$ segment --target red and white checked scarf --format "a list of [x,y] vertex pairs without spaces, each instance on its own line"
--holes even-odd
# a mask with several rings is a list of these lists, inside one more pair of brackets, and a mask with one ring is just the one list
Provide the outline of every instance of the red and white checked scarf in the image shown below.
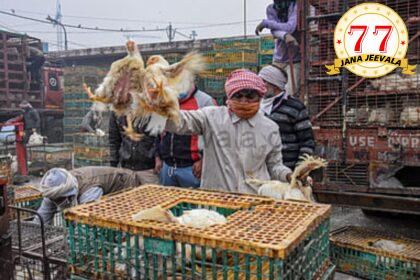
[[267,90],[263,81],[258,75],[249,70],[245,69],[239,69],[232,72],[228,77],[225,83],[225,91],[227,95],[228,99],[230,99],[234,93],[244,89],[250,89],[258,91],[259,95],[263,97]]

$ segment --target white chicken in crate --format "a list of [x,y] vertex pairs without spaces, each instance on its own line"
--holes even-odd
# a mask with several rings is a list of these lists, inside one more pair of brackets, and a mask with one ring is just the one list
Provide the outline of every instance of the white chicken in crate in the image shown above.
[[[292,174],[290,183],[273,180],[260,180],[256,178],[248,178],[245,182],[251,185],[259,186],[258,194],[261,195],[283,200],[294,200],[314,202],[314,200],[312,193],[312,180],[308,176],[311,171],[327,166],[327,163],[324,159],[307,155],[305,155],[300,157],[301,161],[296,167]],[[298,179],[302,178],[307,178],[306,186]]]

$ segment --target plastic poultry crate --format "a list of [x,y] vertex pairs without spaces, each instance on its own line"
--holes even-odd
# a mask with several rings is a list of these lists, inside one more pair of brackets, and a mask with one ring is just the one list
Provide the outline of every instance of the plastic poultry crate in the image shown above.
[[[9,193],[9,201],[11,205],[18,207],[31,209],[36,210],[41,205],[42,199],[42,195],[40,191],[36,188],[30,185],[9,187],[10,192]],[[11,211],[12,218],[16,218],[14,211]],[[29,213],[23,213],[23,218],[27,217]]]
[[258,50],[259,44],[259,38],[254,38],[250,39],[223,39],[215,40],[213,46],[214,50],[218,50],[231,49],[235,48],[239,49]]
[[[148,279],[314,279],[327,277],[332,271],[329,259],[329,224],[330,206],[291,202],[276,201],[272,199],[256,196],[193,190],[147,185],[117,194],[103,197],[100,201],[71,208],[65,214],[68,230],[69,266],[74,276],[87,278]],[[184,211],[196,208],[204,208],[216,211],[228,218],[228,223],[204,229],[183,226],[178,224],[150,221],[134,222],[131,217],[140,210],[158,205],[178,216]]]
[[77,156],[88,158],[107,158],[109,155],[109,148],[105,147],[89,147],[81,146],[83,147],[77,146],[75,146],[74,149],[75,157],[79,157]]
[[[371,279],[420,279],[420,241],[399,237],[391,234],[358,227],[346,227],[332,232],[330,237],[331,245],[331,254],[333,262],[337,265],[337,270],[360,277]],[[403,246],[402,250],[395,251],[395,250],[374,247],[373,244],[379,240],[389,240]]]
[[260,68],[261,68],[272,63],[273,59],[273,54],[259,54],[259,64]]
[[273,37],[271,36],[265,36],[260,38],[260,44],[259,49],[260,53],[263,53],[272,52],[275,47],[275,41]]

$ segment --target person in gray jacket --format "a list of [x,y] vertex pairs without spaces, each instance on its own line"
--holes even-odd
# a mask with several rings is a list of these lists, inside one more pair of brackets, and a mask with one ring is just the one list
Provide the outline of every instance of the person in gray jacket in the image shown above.
[[103,195],[108,194],[128,188],[140,185],[139,178],[136,173],[130,170],[122,168],[91,166],[74,169],[69,171],[65,169],[57,168],[50,169],[43,177],[40,183],[40,188],[43,198],[41,205],[36,212],[42,217],[44,224],[50,224],[56,212],[80,204],[91,202],[97,200]]

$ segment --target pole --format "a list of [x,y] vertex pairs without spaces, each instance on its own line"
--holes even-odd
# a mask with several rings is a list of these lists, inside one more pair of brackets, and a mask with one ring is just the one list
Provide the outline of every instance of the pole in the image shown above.
[[68,50],[68,46],[67,33],[65,27],[61,22],[57,22],[57,24],[61,26],[63,30],[64,34],[65,44],[65,48],[66,52]]
[[50,21],[54,24],[59,25],[61,27],[62,27],[64,33],[65,39],[65,50],[68,50],[68,46],[67,33],[64,25],[59,21],[56,21],[58,20],[51,18],[48,14],[48,17],[46,19]]
[[244,36],[245,40],[247,36],[247,26],[246,11],[246,0],[244,0]]

